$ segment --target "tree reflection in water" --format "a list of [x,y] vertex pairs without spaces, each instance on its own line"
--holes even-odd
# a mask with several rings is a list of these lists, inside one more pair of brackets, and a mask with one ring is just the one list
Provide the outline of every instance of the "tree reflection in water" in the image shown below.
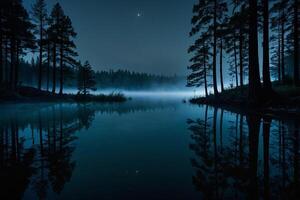
[[193,183],[204,199],[297,199],[299,196],[299,160],[300,156],[299,147],[299,127],[297,119],[274,119],[270,116],[247,115],[232,113],[216,108],[205,106],[205,113],[203,118],[194,120],[188,119],[187,121],[191,135],[191,141],[190,148],[195,156],[190,160],[195,171],[193,178]]
[[[90,124],[95,116],[95,110],[86,105],[67,106],[61,105],[54,105],[44,108],[32,113],[28,117],[17,116],[13,116],[1,120],[0,135],[0,161],[1,187],[0,199],[21,199],[29,184],[31,185],[39,199],[46,199],[48,190],[51,190],[58,194],[63,190],[65,184],[70,181],[76,163],[71,159],[75,146],[74,142],[76,139],[75,132],[85,128],[89,128]],[[28,129],[30,129],[31,136],[28,138]],[[23,134],[19,136],[19,129]]]
[[[42,104],[32,105],[28,104],[16,105],[6,105],[1,108],[2,115],[0,117],[0,199],[22,199],[26,191],[30,188],[30,195],[35,195],[39,199],[48,199],[50,194],[60,194],[63,190],[66,183],[70,182],[73,172],[76,166],[76,162],[71,158],[76,146],[75,142],[77,138],[75,134],[84,129],[89,129],[95,118],[96,113],[105,113],[110,114],[115,113],[119,115],[130,113],[160,110],[167,108],[174,109],[174,105],[160,102],[151,104],[142,101],[133,103],[119,104],[95,104],[91,103],[87,104]],[[35,194],[31,194],[33,190]]]

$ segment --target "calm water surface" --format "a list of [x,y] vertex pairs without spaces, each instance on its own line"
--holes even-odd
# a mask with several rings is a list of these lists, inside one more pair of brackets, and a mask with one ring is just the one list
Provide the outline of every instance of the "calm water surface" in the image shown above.
[[134,99],[123,104],[29,104],[0,106],[1,113],[0,122],[0,199],[155,199],[256,199],[297,199],[300,178],[299,169],[300,154],[299,119],[284,119],[268,117],[247,116],[208,106],[198,106],[182,103],[181,98],[150,99]]

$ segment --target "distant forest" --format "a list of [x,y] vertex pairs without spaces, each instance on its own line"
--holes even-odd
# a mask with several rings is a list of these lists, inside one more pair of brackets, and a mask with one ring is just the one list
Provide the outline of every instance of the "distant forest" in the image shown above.
[[[142,73],[126,70],[112,70],[104,71],[94,71],[94,78],[96,82],[96,87],[99,89],[111,89],[111,88],[131,90],[146,90],[148,89],[168,87],[169,88],[178,86],[179,84],[183,84],[185,78],[180,76],[175,75],[171,76],[149,74],[147,73]],[[19,84],[27,86],[34,86],[38,84],[38,76],[37,76],[39,68],[37,67],[39,66],[38,62],[32,59],[31,63],[21,59],[20,66],[20,77]],[[72,88],[77,88],[77,74],[79,73],[77,68],[68,68],[68,70],[65,70],[65,87]],[[47,88],[47,79],[42,80],[42,88]],[[43,74],[47,72],[47,66],[43,64],[42,71]],[[57,77],[57,81],[60,79]]]

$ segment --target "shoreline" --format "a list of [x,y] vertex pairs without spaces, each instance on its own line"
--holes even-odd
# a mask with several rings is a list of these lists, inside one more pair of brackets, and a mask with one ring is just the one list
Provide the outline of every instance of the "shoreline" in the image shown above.
[[14,92],[6,90],[0,90],[0,104],[19,103],[53,103],[53,102],[57,103],[61,102],[72,103],[86,103],[90,102],[107,103],[121,103],[126,101],[129,99],[121,93],[112,93],[107,95],[103,94],[96,95],[86,94],[88,95],[68,94],[64,94],[60,95],[45,91],[41,91],[35,88],[29,87],[20,87]]
[[[263,94],[259,103],[254,104],[248,101],[247,94],[247,87],[243,88],[236,88],[228,90],[218,94],[217,96],[213,95],[209,95],[208,97],[200,97],[190,98],[189,101],[191,104],[200,105],[204,105],[213,106],[218,108],[222,108],[229,111],[243,114],[248,115],[254,114],[262,116],[262,117],[271,116],[276,118],[276,116],[280,117],[289,118],[300,118],[300,92],[299,88],[295,88],[288,93],[283,93],[280,88],[276,88],[270,93]],[[288,87],[287,85],[282,87]]]

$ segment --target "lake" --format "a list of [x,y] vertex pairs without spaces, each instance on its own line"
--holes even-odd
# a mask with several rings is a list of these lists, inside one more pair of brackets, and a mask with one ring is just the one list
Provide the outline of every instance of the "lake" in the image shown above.
[[55,104],[33,104],[1,105],[0,130],[0,199],[144,199],[154,200],[171,199],[262,199],[293,199],[299,196],[299,187],[300,175],[299,171],[300,155],[299,119],[283,119],[270,116],[261,117],[254,115],[248,116],[213,107],[192,105],[182,102],[182,98],[135,98],[123,104],[98,104],[94,103],[82,104],[69,103]]

